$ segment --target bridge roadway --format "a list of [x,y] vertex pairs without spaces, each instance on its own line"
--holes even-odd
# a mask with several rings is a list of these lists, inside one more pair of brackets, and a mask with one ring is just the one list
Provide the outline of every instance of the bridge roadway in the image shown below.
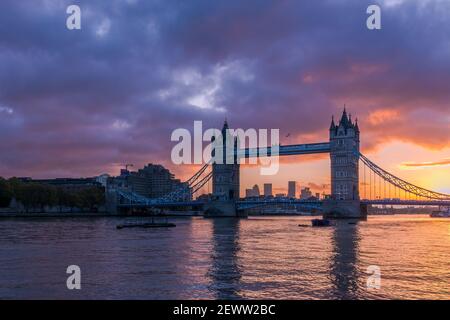
[[365,204],[374,205],[406,205],[427,206],[450,206],[450,200],[406,200],[384,199],[380,199],[378,200],[361,200],[361,203]]
[[[290,199],[280,199],[275,198],[268,200],[245,200],[237,201],[237,205],[242,208],[266,205],[287,204],[313,206],[317,207],[323,204],[323,200],[312,200]],[[409,206],[413,205],[420,206],[450,206],[450,201],[428,200],[409,200],[382,199],[378,200],[361,200],[361,204],[374,205],[396,205]],[[148,203],[140,203],[136,202],[132,203],[122,203],[117,206],[125,208],[133,207],[137,208],[152,207],[172,207],[195,206],[201,206],[206,203],[203,201],[196,200],[192,201],[185,201],[179,202],[175,201]]]
[[[400,205],[433,206],[450,206],[450,201],[432,200],[407,200],[387,199],[371,200],[367,200],[363,199],[360,204],[375,205]],[[269,205],[272,204],[294,204],[317,205],[321,205],[323,202],[323,200],[312,200],[290,199],[279,199],[276,198],[268,200],[245,200],[236,202],[240,205],[243,204],[252,204],[256,205],[265,204]]]

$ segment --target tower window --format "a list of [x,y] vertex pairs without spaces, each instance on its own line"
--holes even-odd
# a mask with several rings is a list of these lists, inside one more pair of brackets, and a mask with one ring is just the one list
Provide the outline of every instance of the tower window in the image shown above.
[[338,164],[346,164],[347,162],[347,161],[346,157],[342,157],[343,156],[339,157],[336,157],[335,159],[335,163]]
[[347,171],[336,171],[336,177],[347,177]]

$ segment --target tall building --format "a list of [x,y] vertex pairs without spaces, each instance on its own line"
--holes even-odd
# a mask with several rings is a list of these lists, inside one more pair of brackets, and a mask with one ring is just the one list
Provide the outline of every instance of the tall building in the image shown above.
[[158,198],[166,195],[175,190],[178,190],[184,194],[183,198],[187,200],[193,199],[190,191],[189,186],[174,177],[174,175],[167,169],[161,165],[153,164],[149,164],[136,172],[132,172],[127,170],[122,169],[120,176],[108,179],[108,183],[115,187],[139,194],[145,197],[152,198]]
[[288,184],[288,192],[287,196],[290,198],[295,198],[296,196],[296,182],[294,181],[289,181]]
[[255,184],[252,189],[246,189],[246,195],[247,199],[249,197],[259,197],[260,195],[260,191],[258,185]]
[[161,197],[169,193],[175,189],[183,186],[180,180],[175,178],[174,174],[167,169],[161,165],[155,164],[148,164],[143,168],[138,170],[137,175],[144,177],[147,183],[148,190],[148,194],[150,198],[156,198]]
[[310,189],[311,188],[306,187],[302,189],[301,188],[300,199],[305,200],[306,200],[312,197],[312,193]]
[[260,192],[259,187],[257,184],[255,184],[252,189],[253,191],[253,193],[255,197],[259,197],[260,196]]
[[274,195],[272,193],[272,183],[265,183],[264,186],[264,196],[266,197]]
[[338,125],[335,125],[333,118],[330,127],[330,139],[331,181],[331,190],[332,198],[339,200],[359,200],[359,156],[360,134],[357,121],[353,124],[351,116],[347,116],[345,107],[343,113]]

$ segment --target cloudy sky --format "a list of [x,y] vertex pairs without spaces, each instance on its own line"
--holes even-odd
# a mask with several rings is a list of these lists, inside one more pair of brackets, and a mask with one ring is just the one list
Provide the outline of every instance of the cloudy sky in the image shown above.
[[[133,163],[138,167],[150,162],[165,164],[182,179],[196,168],[170,164],[171,132],[177,128],[192,129],[194,120],[202,120],[205,127],[220,127],[226,117],[233,128],[280,128],[283,143],[326,142],[331,115],[340,115],[344,104],[359,122],[362,133],[362,150],[369,158],[406,180],[443,192],[450,192],[450,0],[399,0],[247,1],[91,0],[87,1],[43,0],[2,0],[0,6],[0,176],[65,177],[89,176],[104,173],[117,174],[122,164]],[[243,169],[242,189],[256,183],[273,182],[276,191],[287,189],[287,180],[297,180],[301,186],[310,184],[318,191],[329,182],[329,160],[327,156],[286,158],[277,177],[261,177],[256,167]],[[382,30],[368,30],[366,9],[371,4],[380,4],[382,11]],[[68,30],[66,8],[73,3],[81,7],[81,30]]]

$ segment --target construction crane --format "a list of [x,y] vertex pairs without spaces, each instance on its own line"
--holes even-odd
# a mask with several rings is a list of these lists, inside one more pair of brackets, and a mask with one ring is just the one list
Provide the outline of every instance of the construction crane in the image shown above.
[[135,166],[132,164],[125,164],[122,166],[124,166],[126,171],[128,172],[128,168],[131,167]]

